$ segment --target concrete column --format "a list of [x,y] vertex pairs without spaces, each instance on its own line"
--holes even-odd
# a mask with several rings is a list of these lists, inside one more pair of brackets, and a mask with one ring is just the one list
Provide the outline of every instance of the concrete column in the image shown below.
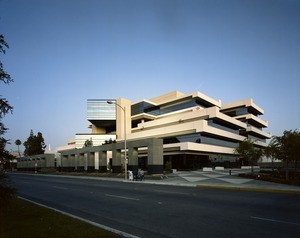
[[63,162],[65,155],[61,154],[60,160],[59,160],[57,164],[58,168],[58,171],[62,171],[63,169],[63,164],[64,160]]
[[68,155],[63,155],[61,158],[61,169],[62,171],[66,171],[66,167],[68,158]]
[[95,168],[95,165],[94,152],[88,152],[88,171],[90,172],[94,172]]
[[99,172],[107,172],[107,151],[99,151]]
[[60,165],[60,171],[65,171],[65,166],[68,156],[69,155],[65,154],[61,156]]
[[[124,129],[125,131],[124,124],[124,111],[118,106],[116,106],[116,130],[117,140],[124,140]],[[123,108],[125,108],[126,116],[126,134],[132,133],[131,132],[131,101],[128,100],[123,98],[120,98],[116,100],[116,103],[122,107]]]
[[115,143],[112,147],[112,169],[114,173],[120,173],[122,171],[121,166],[121,149],[117,149]]
[[94,169],[97,171],[99,171],[99,151],[96,151],[94,154]]
[[77,154],[75,154],[74,163],[74,170],[77,171],[78,170],[79,160],[79,155]]
[[64,157],[63,164],[63,170],[65,171],[69,171],[69,166],[70,154],[68,154]]
[[134,171],[132,170],[138,170],[138,148],[136,147],[129,147],[128,150],[128,170]]
[[69,154],[68,161],[68,171],[74,171],[76,166],[76,154]]
[[61,162],[62,154],[58,154],[60,155],[56,156],[56,167],[59,167],[57,168],[61,167]]
[[151,174],[159,174],[163,173],[163,141],[162,139],[158,139],[152,138],[154,139],[149,139],[148,150],[148,173]]
[[89,153],[84,153],[84,171],[88,171],[88,156],[89,158],[88,154]]
[[85,167],[85,161],[84,154],[80,153],[79,155],[78,153],[79,158],[78,171],[84,171]]

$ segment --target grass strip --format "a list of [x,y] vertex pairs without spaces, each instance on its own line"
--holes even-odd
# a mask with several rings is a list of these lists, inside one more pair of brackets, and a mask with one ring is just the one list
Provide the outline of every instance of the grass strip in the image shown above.
[[11,199],[9,206],[4,211],[0,218],[0,237],[3,238],[39,238],[37,237],[46,238],[61,237],[84,238],[82,237],[95,238],[103,237],[112,238],[120,237],[120,236],[89,224],[48,209],[31,203],[18,198]]

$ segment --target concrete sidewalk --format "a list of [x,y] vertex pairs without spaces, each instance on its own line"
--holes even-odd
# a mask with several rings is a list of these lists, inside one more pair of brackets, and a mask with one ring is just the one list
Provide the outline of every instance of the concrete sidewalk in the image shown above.
[[238,169],[234,169],[229,172],[229,170],[219,171],[206,172],[200,171],[178,172],[171,174],[167,179],[159,180],[147,180],[143,183],[158,184],[167,185],[188,186],[204,188],[224,189],[237,190],[257,191],[264,192],[285,193],[300,194],[300,186],[294,186],[263,181],[259,180],[239,177],[238,174],[247,172],[251,172],[250,171]]
[[281,193],[300,194],[300,186],[295,186],[276,183],[269,182],[253,179],[239,177],[238,174],[247,172],[251,171],[238,169],[234,169],[229,172],[229,170],[220,171],[204,172],[199,170],[197,171],[186,171],[173,173],[166,176],[165,175],[160,177],[156,175],[155,177],[147,176],[144,181],[125,181],[124,177],[109,177],[95,176],[73,175],[61,175],[39,174],[30,174],[35,176],[59,176],[69,178],[80,178],[97,180],[101,180],[119,182],[135,183],[154,184],[160,185],[179,186],[183,186],[205,188],[216,189],[239,190],[251,191],[266,192]]

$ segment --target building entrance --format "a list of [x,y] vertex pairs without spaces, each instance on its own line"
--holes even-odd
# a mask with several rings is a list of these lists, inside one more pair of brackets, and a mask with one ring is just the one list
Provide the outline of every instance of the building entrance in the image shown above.
[[172,166],[173,169],[184,170],[195,170],[210,166],[210,162],[209,157],[208,155],[202,155],[184,154],[180,154],[176,155],[165,155],[164,158],[164,166],[167,162],[171,162]]

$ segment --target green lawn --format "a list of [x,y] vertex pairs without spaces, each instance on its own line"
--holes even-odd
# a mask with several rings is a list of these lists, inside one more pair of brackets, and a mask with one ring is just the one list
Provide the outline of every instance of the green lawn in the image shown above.
[[63,237],[66,238],[81,238],[85,237],[92,238],[100,237],[115,238],[120,236],[101,229],[84,222],[75,219],[61,214],[52,210],[45,208],[39,206],[23,200],[22,199],[14,198],[1,216],[0,213],[0,238],[7,238],[55,238]]

